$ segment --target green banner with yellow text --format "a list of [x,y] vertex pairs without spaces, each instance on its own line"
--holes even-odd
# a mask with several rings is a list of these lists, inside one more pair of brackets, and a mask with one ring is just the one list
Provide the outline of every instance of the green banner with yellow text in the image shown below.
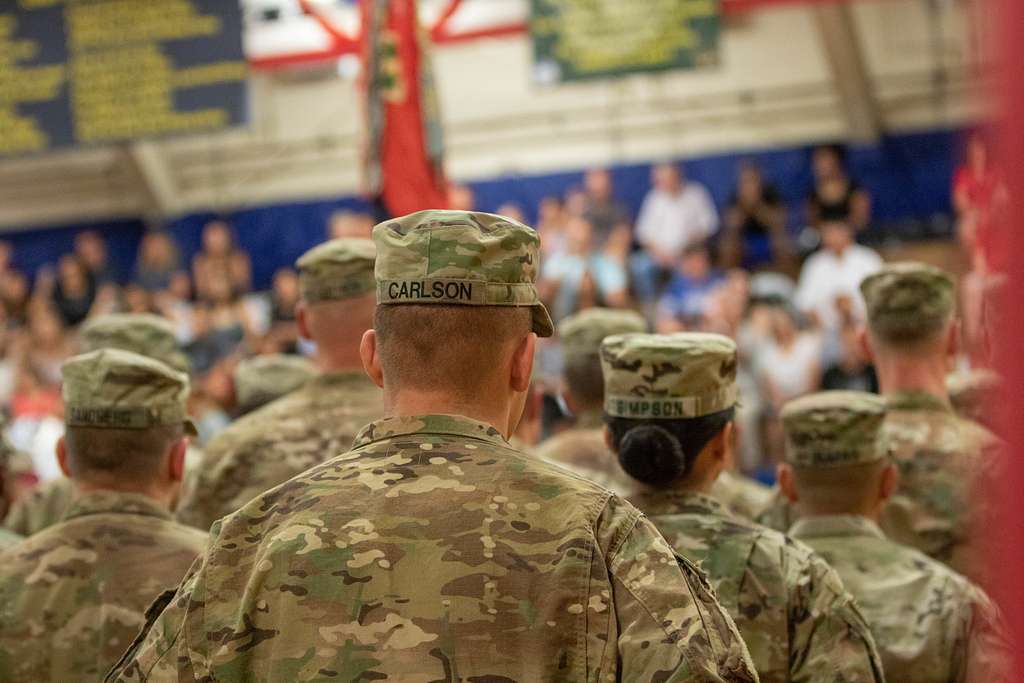
[[720,0],[533,0],[530,27],[533,44],[535,81],[546,83],[612,77],[634,73],[712,66],[717,63],[720,26]]

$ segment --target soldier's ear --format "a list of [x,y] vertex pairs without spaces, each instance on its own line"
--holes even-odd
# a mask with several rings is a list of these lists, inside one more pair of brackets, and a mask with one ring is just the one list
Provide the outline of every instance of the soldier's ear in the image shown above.
[[610,452],[615,453],[615,450],[612,432],[606,424],[602,429],[604,442]]
[[510,388],[517,392],[524,392],[528,390],[531,381],[536,345],[537,335],[531,332],[517,342],[513,353],[511,365]]
[[70,470],[68,464],[68,457],[65,439],[62,435],[59,439],[56,445],[55,452],[58,464],[63,474],[67,477],[71,478]]
[[179,482],[183,481],[185,470],[185,460],[189,441],[187,437],[181,437],[172,444],[169,455],[167,475],[172,482]]
[[365,331],[362,337],[360,345],[360,355],[364,370],[371,380],[379,387],[383,388],[384,384],[384,379],[381,367],[379,353],[379,347],[377,343],[375,329],[370,329]]
[[780,463],[777,467],[776,471],[779,488],[782,494],[789,502],[795,504],[800,500],[795,485],[792,468],[788,463]]
[[857,341],[859,348],[869,363],[874,363],[874,355],[866,325],[861,325],[857,332]]
[[899,471],[893,463],[888,463],[882,473],[879,494],[881,502],[887,501],[895,494],[898,489],[899,483]]
[[308,314],[309,310],[304,300],[300,300],[296,305],[296,321],[299,333],[302,338],[308,340],[312,340],[309,328]]

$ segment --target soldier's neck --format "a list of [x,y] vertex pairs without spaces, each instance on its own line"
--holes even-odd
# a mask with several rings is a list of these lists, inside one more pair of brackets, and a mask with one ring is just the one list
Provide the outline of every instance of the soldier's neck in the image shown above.
[[900,392],[913,391],[925,392],[940,398],[948,397],[946,386],[947,363],[945,357],[923,358],[911,358],[906,355],[892,358],[876,358],[875,365],[882,395],[888,395]]
[[358,350],[359,343],[348,344],[340,348],[329,348],[318,345],[315,362],[319,370],[323,373],[358,372],[363,372],[363,366]]
[[390,391],[385,389],[385,417],[409,417],[432,414],[458,415],[494,426],[507,440],[511,432],[510,415],[511,406],[508,401],[496,400],[487,401],[479,400],[464,400],[443,392],[431,391],[413,391],[405,390],[400,392]]
[[119,493],[144,495],[162,507],[171,510],[176,497],[176,491],[172,488],[166,488],[154,485],[148,486],[135,486],[117,481],[105,481],[99,480],[95,481],[72,478],[73,496],[78,497],[97,492],[109,491]]

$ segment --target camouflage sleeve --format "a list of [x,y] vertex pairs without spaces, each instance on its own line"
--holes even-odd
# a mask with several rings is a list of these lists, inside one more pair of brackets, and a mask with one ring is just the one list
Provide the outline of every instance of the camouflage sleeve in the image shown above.
[[881,660],[868,625],[852,597],[845,589],[839,576],[827,563],[804,546],[799,546],[807,552],[803,560],[788,568],[788,572],[793,574],[793,584],[797,586],[790,609],[793,633],[791,675],[791,681],[824,682],[859,681],[881,683],[885,681]]
[[612,580],[612,599],[619,629],[618,646],[622,681],[694,681],[749,682],[758,680],[748,652],[734,624],[717,602],[709,585],[698,568],[676,555],[647,518],[637,514],[634,524],[610,556],[609,567]]
[[963,668],[964,676],[955,680],[959,682],[990,681],[996,683],[1008,683],[1015,678],[1010,674],[1013,669],[1014,657],[1008,636],[1007,627],[1000,610],[980,588],[971,587],[974,594],[967,638],[966,662]]
[[192,595],[204,560],[201,555],[195,562],[176,591],[166,591],[147,610],[145,624],[133,643],[115,666],[106,676],[103,683],[164,683],[197,683],[200,679],[195,672],[185,636],[187,620],[191,617]]

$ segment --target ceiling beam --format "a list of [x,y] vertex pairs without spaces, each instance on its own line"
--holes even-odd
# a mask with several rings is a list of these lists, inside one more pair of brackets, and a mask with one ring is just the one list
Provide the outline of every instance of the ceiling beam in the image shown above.
[[172,213],[178,201],[178,189],[173,175],[157,145],[151,141],[140,140],[126,144],[125,155],[139,180],[141,186],[145,193],[146,218],[157,219],[165,217]]
[[811,8],[832,75],[849,132],[849,137],[852,141],[866,143],[878,141],[883,131],[882,118],[857,32],[857,26],[849,5],[844,3],[822,3]]

